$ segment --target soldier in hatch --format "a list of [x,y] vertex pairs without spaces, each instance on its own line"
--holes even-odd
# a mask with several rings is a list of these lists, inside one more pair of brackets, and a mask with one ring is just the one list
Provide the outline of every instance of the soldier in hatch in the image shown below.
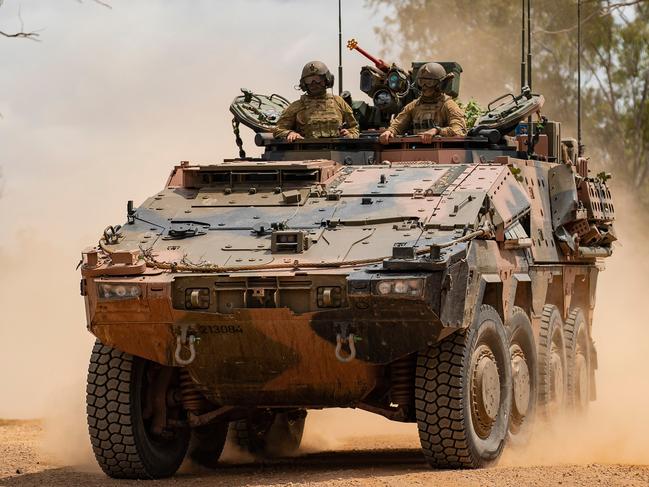
[[325,64],[319,61],[313,61],[306,64],[303,69],[299,85],[306,94],[301,96],[299,100],[292,103],[287,107],[279,118],[273,133],[276,138],[286,138],[288,142],[293,142],[298,139],[308,138],[339,137],[358,138],[359,134],[358,124],[349,105],[340,97],[327,92],[327,88],[333,87],[334,77]]
[[407,105],[403,109],[393,120],[388,129],[381,134],[380,142],[385,144],[393,137],[407,132],[419,135],[424,143],[431,143],[433,137],[437,135],[447,137],[462,136],[466,135],[466,125],[463,111],[449,96],[443,93],[443,83],[454,75],[447,74],[443,66],[437,63],[427,63],[418,70],[416,82],[421,92],[421,96]]

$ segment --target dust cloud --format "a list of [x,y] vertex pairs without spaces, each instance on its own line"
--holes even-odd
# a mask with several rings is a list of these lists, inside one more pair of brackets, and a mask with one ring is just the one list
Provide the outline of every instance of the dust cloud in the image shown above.
[[647,294],[649,290],[649,261],[646,256],[649,237],[646,214],[637,206],[631,196],[624,193],[624,188],[613,186],[616,212],[616,229],[619,239],[613,256],[606,260],[606,270],[599,275],[593,330],[593,336],[598,351],[597,400],[591,403],[589,412],[584,418],[564,417],[551,427],[541,423],[537,425],[535,435],[528,448],[506,454],[502,464],[524,465],[528,464],[587,463],[628,463],[649,464],[649,424],[646,420],[646,413],[649,409],[649,379],[646,372],[649,355],[649,330]]

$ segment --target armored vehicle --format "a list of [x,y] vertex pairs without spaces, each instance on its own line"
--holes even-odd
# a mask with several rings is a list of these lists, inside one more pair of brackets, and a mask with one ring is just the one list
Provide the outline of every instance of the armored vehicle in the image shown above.
[[[275,140],[267,133],[287,101],[246,91],[232,103],[236,130],[241,122],[257,131],[256,142],[263,150],[261,157],[246,157],[238,136],[241,157],[210,164],[183,162],[174,167],[162,189],[138,206],[128,203],[124,225],[107,227],[98,245],[83,251],[81,291],[86,303],[88,330],[97,337],[90,361],[87,390],[89,432],[98,464],[111,477],[156,478],[173,475],[187,454],[202,465],[216,466],[229,430],[238,445],[258,455],[280,455],[299,448],[307,410],[334,407],[360,408],[396,421],[417,423],[423,454],[432,467],[477,468],[496,462],[506,442],[521,443],[529,437],[536,415],[550,420],[565,410],[584,411],[595,397],[596,351],[591,336],[595,291],[601,259],[612,254],[614,209],[605,179],[590,177],[587,159],[577,157],[574,140],[562,138],[560,122],[525,122],[543,106],[543,97],[527,90],[492,103],[466,137],[437,138],[425,145],[418,136],[396,137],[383,146],[372,127],[381,116],[370,116],[359,139]],[[388,96],[401,96],[374,71]]]

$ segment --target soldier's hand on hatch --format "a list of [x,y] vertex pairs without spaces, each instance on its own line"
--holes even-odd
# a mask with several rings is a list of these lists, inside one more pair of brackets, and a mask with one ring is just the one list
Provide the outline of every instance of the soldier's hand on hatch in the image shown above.
[[439,134],[439,129],[435,128],[433,128],[429,130],[420,134],[419,135],[421,139],[424,144],[428,144],[432,143],[433,137]]
[[339,135],[342,137],[349,137],[350,134],[348,129],[342,128],[339,131]]
[[296,140],[300,139],[304,139],[305,138],[298,133],[293,131],[291,133],[290,131],[286,138],[288,142],[292,143],[293,142]]
[[390,130],[386,130],[380,135],[379,139],[380,143],[385,144],[389,143],[389,139],[394,137],[394,132],[393,134]]

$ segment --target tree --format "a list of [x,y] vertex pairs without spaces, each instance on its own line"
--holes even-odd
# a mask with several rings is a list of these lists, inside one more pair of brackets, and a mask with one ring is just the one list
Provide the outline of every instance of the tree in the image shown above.
[[[583,90],[582,115],[584,138],[596,168],[613,172],[618,183],[631,186],[638,197],[649,207],[649,52],[649,0],[582,0],[582,82]],[[368,6],[386,8],[390,11],[377,31],[385,48],[384,55],[398,55],[404,65],[414,60],[456,60],[463,65],[462,92],[476,97],[483,103],[507,91],[519,91],[521,44],[521,2],[494,0],[367,0]],[[543,93],[547,99],[544,114],[563,123],[563,135],[576,134],[577,62],[576,33],[577,29],[576,0],[533,0],[533,91]]]
[[[17,31],[7,31],[0,28],[0,36],[8,38],[19,38],[35,40],[39,37],[39,33],[35,31],[25,31],[24,27],[24,23],[19,10],[18,14],[18,18],[20,22],[20,29]],[[0,0],[0,9],[3,5],[5,0]]]
[[[24,27],[24,23],[20,14],[20,9],[18,15],[20,23],[20,29],[16,31],[7,31],[0,29],[0,36],[8,38],[21,38],[26,39],[37,40],[40,35],[39,31],[25,31]],[[109,4],[101,0],[92,0],[96,3],[107,8],[112,8]],[[2,7],[5,0],[0,0],[0,7]],[[78,0],[80,4],[83,0]]]

